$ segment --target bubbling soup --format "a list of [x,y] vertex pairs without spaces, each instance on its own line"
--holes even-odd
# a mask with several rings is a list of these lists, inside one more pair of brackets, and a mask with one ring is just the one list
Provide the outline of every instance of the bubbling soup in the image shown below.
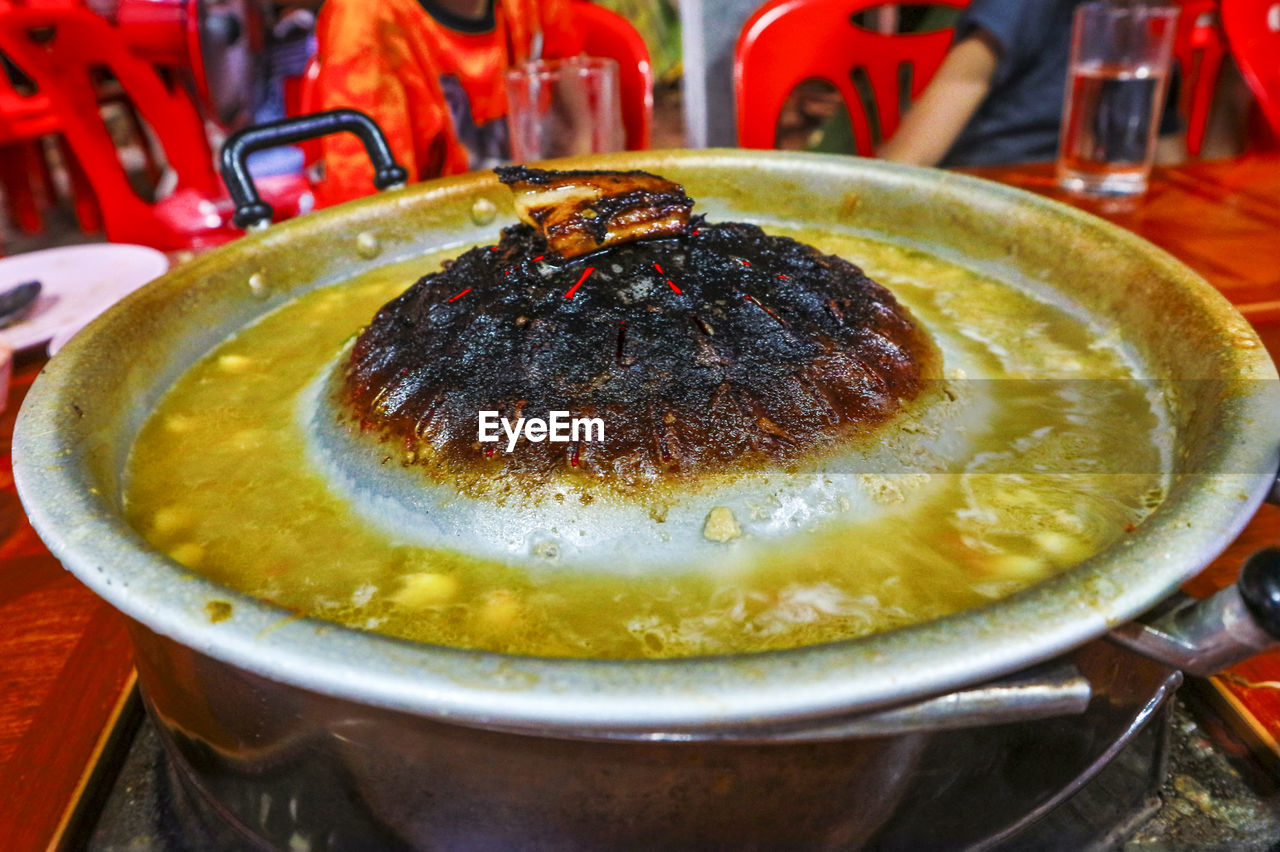
[[[530,655],[599,657],[670,657],[779,649],[849,638],[936,618],[1005,597],[1096,555],[1135,529],[1165,495],[1172,431],[1163,402],[1140,382],[1140,367],[1118,335],[1026,282],[1002,281],[913,248],[854,236],[769,226],[769,232],[789,235],[854,262],[893,293],[928,330],[942,355],[942,377],[925,402],[884,426],[856,458],[829,459],[805,471],[749,472],[684,493],[682,484],[638,504],[584,480],[526,496],[496,489],[441,499],[421,521],[340,487],[314,433],[314,405],[328,374],[378,308],[448,258],[445,253],[392,265],[303,294],[218,345],[176,382],[143,428],[130,457],[126,488],[127,518],[154,546],[192,571],[297,613],[426,643]],[[621,529],[612,550],[596,548],[596,528]],[[404,469],[398,449],[388,444],[382,466]],[[523,525],[541,512],[552,516],[532,536]],[[891,465],[875,454],[885,446],[895,448]],[[447,528],[448,512],[466,520]]]

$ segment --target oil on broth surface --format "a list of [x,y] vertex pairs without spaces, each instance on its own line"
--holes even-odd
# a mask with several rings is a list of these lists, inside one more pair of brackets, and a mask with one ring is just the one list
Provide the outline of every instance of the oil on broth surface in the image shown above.
[[[607,657],[676,656],[791,647],[853,636],[927,620],[1003,597],[1093,555],[1132,529],[1162,499],[1169,437],[1164,412],[1149,398],[1117,341],[1028,293],[914,250],[853,237],[799,231],[787,234],[852,260],[893,291],[934,334],[982,375],[948,374],[953,383],[978,378],[1057,380],[986,383],[991,396],[1004,406],[974,441],[966,472],[864,477],[886,510],[872,522],[849,515],[778,539],[732,541],[725,560],[706,571],[624,578],[603,572],[530,570],[526,562],[476,558],[399,540],[368,525],[309,467],[297,409],[305,388],[377,309],[454,251],[389,267],[304,295],[218,346],[178,381],[143,429],[130,460],[126,500],[130,521],[158,550],[210,578],[299,612],[428,643],[528,654]],[[1066,456],[1069,468],[1048,473]]]

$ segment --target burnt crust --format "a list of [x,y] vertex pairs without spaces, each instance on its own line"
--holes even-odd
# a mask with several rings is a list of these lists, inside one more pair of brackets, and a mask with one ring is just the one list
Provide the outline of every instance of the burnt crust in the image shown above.
[[[798,242],[738,222],[713,225],[697,218],[677,237],[625,244],[567,262],[548,253],[546,240],[525,224],[505,229],[499,244],[471,249],[382,308],[354,344],[341,392],[348,413],[363,429],[403,445],[402,460],[444,477],[505,475],[536,484],[560,476],[594,476],[623,489],[769,466],[789,467],[818,452],[871,433],[919,394],[940,363],[932,342],[903,306],[853,264]],[[504,418],[547,417],[552,409],[605,420],[605,440],[579,443],[520,442],[510,455],[502,444],[477,442],[478,410],[499,410]]]

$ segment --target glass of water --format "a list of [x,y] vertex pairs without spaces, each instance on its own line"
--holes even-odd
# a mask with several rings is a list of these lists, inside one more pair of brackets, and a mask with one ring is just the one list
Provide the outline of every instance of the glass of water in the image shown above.
[[622,150],[625,142],[621,112],[618,66],[613,59],[583,56],[560,60],[534,60],[509,69],[506,73],[511,154],[514,163],[557,157]]
[[1090,2],[1076,8],[1057,166],[1058,181],[1066,190],[1109,195],[1125,195],[1145,192],[1155,154],[1156,140],[1165,98],[1178,11],[1177,7],[1103,2]]

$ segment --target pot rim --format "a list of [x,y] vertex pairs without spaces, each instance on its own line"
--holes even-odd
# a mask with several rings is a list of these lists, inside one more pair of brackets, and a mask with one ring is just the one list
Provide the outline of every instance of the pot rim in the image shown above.
[[[537,658],[425,645],[292,614],[185,570],[149,546],[104,498],[91,465],[96,438],[80,425],[75,402],[85,391],[82,375],[104,351],[92,344],[126,323],[147,297],[134,294],[97,320],[52,360],[32,387],[16,424],[13,451],[15,482],[32,524],[55,556],[98,595],[147,628],[238,668],[316,692],[476,727],[568,737],[631,733],[756,730],[865,712],[990,679],[1064,653],[1144,611],[1209,562],[1242,530],[1274,482],[1278,462],[1275,381],[1243,381],[1212,415],[1222,436],[1209,465],[1180,500],[1169,499],[1131,535],[1064,573],[998,602],[919,624],[849,640],[782,651],[662,660],[600,660]],[[1185,292],[1203,308],[1204,319],[1238,336],[1247,325],[1215,289],[1176,259],[1117,226],[1045,198],[973,177],[850,157],[736,150],[630,152],[551,163],[559,168],[752,169],[812,180],[862,178],[894,188],[965,195],[998,208],[1018,207],[1144,254],[1170,287]],[[472,174],[413,186],[289,222],[202,255],[143,289],[176,293],[239,257],[286,249],[291,236],[352,222],[373,221],[390,206],[425,205],[443,195],[470,195],[497,182],[490,174]],[[1254,334],[1252,345],[1231,347],[1226,357],[1241,377],[1276,380],[1275,368]],[[205,608],[214,600],[232,603],[233,617],[215,623]]]

